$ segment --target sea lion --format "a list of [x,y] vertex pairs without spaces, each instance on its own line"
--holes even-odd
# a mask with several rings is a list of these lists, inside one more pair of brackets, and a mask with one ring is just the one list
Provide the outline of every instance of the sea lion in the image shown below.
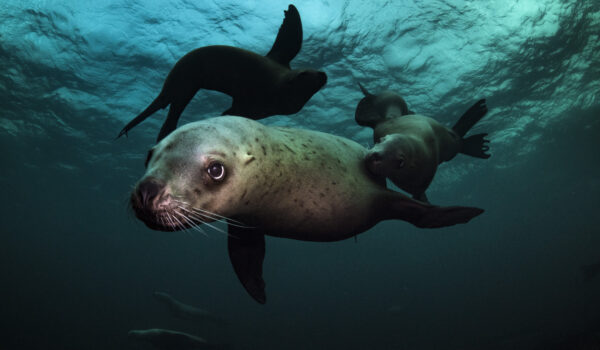
[[304,105],[327,82],[327,75],[323,72],[312,69],[291,69],[289,63],[301,49],[302,39],[302,26],[299,13],[293,5],[289,5],[275,41],[266,57],[244,49],[228,46],[208,46],[199,48],[188,53],[177,62],[168,75],[158,96],[148,107],[125,126],[120,132],[117,138],[128,133],[132,128],[160,109],[170,106],[168,114],[158,136],[158,142],[176,128],[180,115],[199,89],[215,90],[230,95],[233,99],[232,106],[221,115],[235,115],[255,119],[260,119],[278,114],[285,115],[297,113]]
[[223,320],[213,315],[202,309],[180,302],[167,293],[161,292],[154,292],[153,295],[155,299],[167,306],[171,314],[175,317],[183,320],[204,322],[202,321],[208,321],[221,324],[225,323]]
[[156,348],[160,350],[192,350],[217,349],[218,346],[210,344],[202,338],[185,333],[176,331],[161,329],[148,329],[146,330],[132,330],[128,332],[128,336],[132,339],[145,341],[151,343]]
[[265,252],[265,235],[308,241],[332,242],[352,237],[367,230],[382,220],[396,219],[405,220],[419,227],[440,227],[463,223],[482,213],[483,209],[466,207],[436,207],[416,201],[402,194],[385,188],[385,179],[371,175],[366,169],[364,160],[367,150],[356,142],[342,137],[310,130],[266,126],[250,119],[231,116],[222,116],[188,124],[179,128],[153,147],[148,154],[145,173],[133,190],[130,202],[137,217],[153,230],[175,231],[218,220],[226,219],[228,223],[228,249],[231,262],[239,279],[251,296],[260,303],[266,302],[262,272],[262,265]]
[[445,127],[434,119],[410,111],[402,97],[394,92],[387,91],[378,95],[372,95],[363,86],[359,85],[365,97],[359,102],[355,114],[355,119],[359,125],[373,127],[375,144],[366,157],[367,168],[373,173],[389,178],[394,184],[420,201],[428,202],[425,192],[432,180],[440,163],[451,160],[459,153],[485,159],[489,158],[486,134],[479,134],[464,138],[467,131],[487,113],[486,99],[481,99],[466,112],[452,128]]

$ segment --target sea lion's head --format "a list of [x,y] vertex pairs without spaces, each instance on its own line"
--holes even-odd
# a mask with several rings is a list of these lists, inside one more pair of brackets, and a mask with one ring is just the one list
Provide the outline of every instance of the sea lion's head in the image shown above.
[[387,90],[375,95],[370,93],[363,85],[359,83],[359,86],[364,96],[357,105],[355,112],[355,119],[358,125],[375,128],[377,124],[385,120],[399,117],[410,114],[414,114],[414,112],[410,111],[404,99],[398,94],[392,91]]
[[391,134],[385,136],[368,151],[365,159],[368,170],[373,174],[383,176],[401,178],[402,174],[415,167],[415,161],[414,148],[411,139],[401,134]]
[[312,69],[305,69],[301,70],[291,70],[284,76],[283,81],[279,86],[278,95],[279,93],[278,104],[278,109],[280,114],[294,114],[300,111],[309,99],[325,85],[327,81],[327,77],[326,73]]
[[385,116],[385,119],[391,119],[410,114],[414,114],[414,112],[410,111],[403,97],[396,93],[392,91],[387,90],[377,95],[376,105],[379,107],[381,115]]
[[238,196],[234,198],[235,190],[242,182],[238,173],[239,157],[249,157],[232,141],[240,138],[230,129],[218,129],[205,122],[196,122],[180,127],[149,150],[146,161],[146,172],[136,185],[131,195],[130,201],[136,216],[152,229],[164,231],[174,231],[192,227],[203,223],[221,220],[235,212],[235,203]]

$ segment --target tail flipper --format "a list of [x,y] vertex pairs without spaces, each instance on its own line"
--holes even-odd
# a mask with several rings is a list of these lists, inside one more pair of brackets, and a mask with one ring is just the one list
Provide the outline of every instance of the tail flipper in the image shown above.
[[456,225],[457,224],[463,224],[468,222],[473,218],[485,212],[482,208],[455,206],[443,207],[433,206],[426,211],[417,221],[409,221],[416,226],[422,228],[437,228]]
[[488,110],[486,104],[486,99],[481,99],[466,111],[452,128],[461,138],[464,137],[467,132],[486,114]]
[[146,109],[132,120],[122,129],[117,137],[118,138],[122,136],[127,134],[131,129],[143,121],[151,115],[160,109],[166,108],[170,102],[166,100],[162,93],[146,108]]
[[470,136],[462,140],[462,146],[460,152],[461,153],[474,157],[486,159],[492,156],[488,153],[486,153],[489,149],[488,142],[489,144],[489,140],[484,138],[489,134],[483,133]]
[[437,228],[455,225],[469,222],[473,218],[483,213],[483,209],[473,207],[451,206],[447,207],[435,206],[411,199],[398,192],[392,192],[393,198],[390,205],[386,205],[384,210],[387,212],[386,218],[404,220],[420,228]]

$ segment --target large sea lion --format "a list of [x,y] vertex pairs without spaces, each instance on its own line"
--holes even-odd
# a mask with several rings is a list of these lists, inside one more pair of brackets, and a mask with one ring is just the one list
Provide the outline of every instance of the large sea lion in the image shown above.
[[486,134],[479,134],[464,138],[466,132],[488,112],[484,99],[480,100],[467,111],[451,129],[432,118],[416,114],[409,110],[403,98],[390,90],[377,95],[370,94],[363,86],[359,85],[365,97],[357,105],[355,119],[359,125],[367,126],[373,128],[375,145],[366,156],[367,167],[372,173],[389,178],[394,184],[420,201],[428,202],[425,192],[433,179],[439,164],[450,160],[460,153],[483,159],[489,158]]
[[352,237],[367,230],[382,220],[398,219],[407,221],[419,227],[440,227],[463,223],[482,213],[482,209],[466,207],[437,207],[416,201],[400,193],[385,189],[385,179],[372,176],[365,167],[366,148],[346,138],[309,130],[266,126],[249,119],[231,116],[223,116],[188,124],[179,128],[152,148],[148,154],[145,174],[136,185],[131,195],[131,204],[137,217],[153,230],[176,231],[209,222],[224,219],[228,220],[228,250],[235,272],[250,295],[263,304],[266,300],[262,275],[262,265],[265,252],[265,235],[308,241],[337,241]]
[[202,309],[184,303],[163,292],[154,292],[153,295],[155,299],[167,306],[170,313],[175,317],[184,320],[202,322],[207,321],[219,324],[223,324],[226,322]]
[[304,105],[327,81],[326,73],[310,69],[291,69],[289,63],[300,51],[303,37],[300,15],[294,5],[289,5],[275,41],[266,57],[247,50],[229,46],[208,46],[196,49],[183,56],[170,71],[158,96],[148,107],[125,126],[117,136],[126,135],[131,129],[157,111],[171,105],[168,114],[158,136],[158,142],[176,128],[180,115],[199,89],[215,90],[230,95],[233,99],[232,106],[222,115],[235,115],[255,119],[260,119],[277,114],[286,115],[297,113]]

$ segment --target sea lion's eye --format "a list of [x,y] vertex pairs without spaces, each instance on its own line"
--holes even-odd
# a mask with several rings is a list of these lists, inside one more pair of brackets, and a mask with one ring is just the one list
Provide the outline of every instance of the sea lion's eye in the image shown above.
[[207,171],[209,175],[212,179],[216,181],[220,181],[224,179],[225,175],[225,168],[222,163],[216,162],[212,162],[207,169]]

